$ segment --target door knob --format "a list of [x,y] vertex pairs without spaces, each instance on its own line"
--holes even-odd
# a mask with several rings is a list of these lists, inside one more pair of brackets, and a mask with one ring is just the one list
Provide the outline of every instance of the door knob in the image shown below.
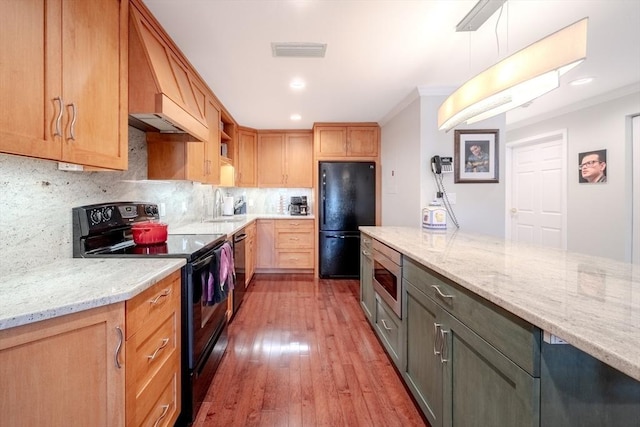
[[515,208],[511,208],[511,213],[515,214],[516,212],[517,214],[517,209]]

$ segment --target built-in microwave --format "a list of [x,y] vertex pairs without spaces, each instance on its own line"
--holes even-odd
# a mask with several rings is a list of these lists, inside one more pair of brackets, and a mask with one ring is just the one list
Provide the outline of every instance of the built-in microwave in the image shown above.
[[402,261],[401,254],[393,249],[373,239],[373,283],[375,292],[383,299],[396,314],[400,318],[402,318],[402,303],[401,298],[402,292],[401,287],[402,268],[401,270]]

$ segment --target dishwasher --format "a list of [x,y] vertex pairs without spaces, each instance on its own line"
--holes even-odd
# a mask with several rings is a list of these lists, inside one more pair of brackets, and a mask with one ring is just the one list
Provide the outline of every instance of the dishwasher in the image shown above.
[[234,263],[236,278],[233,294],[233,309],[232,318],[235,316],[242,302],[246,290],[245,255],[245,241],[247,237],[244,228],[233,236],[234,258]]

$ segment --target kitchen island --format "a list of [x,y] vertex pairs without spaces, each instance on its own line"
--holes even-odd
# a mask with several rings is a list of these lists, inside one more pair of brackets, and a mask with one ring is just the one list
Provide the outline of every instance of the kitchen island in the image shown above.
[[367,275],[376,275],[374,266],[361,277],[363,309],[371,313],[370,320],[410,389],[432,425],[465,425],[472,420],[517,425],[633,425],[640,413],[640,266],[566,251],[510,242],[500,238],[457,231],[442,232],[403,227],[360,227],[364,240],[372,239],[402,253],[401,316],[393,316],[393,310],[375,292],[375,302],[366,304]]

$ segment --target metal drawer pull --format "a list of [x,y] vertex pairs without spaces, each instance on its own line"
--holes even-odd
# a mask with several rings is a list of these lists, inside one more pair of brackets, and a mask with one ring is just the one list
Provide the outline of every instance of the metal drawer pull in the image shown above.
[[148,362],[150,362],[154,360],[157,355],[160,351],[161,350],[167,346],[169,342],[169,338],[166,338],[162,339],[162,344],[156,349],[152,355],[147,356],[148,358]]
[[170,405],[162,405],[161,407],[163,410],[162,414],[160,416],[156,421],[153,426],[153,427],[157,427],[162,419],[167,415]]
[[123,342],[124,338],[122,329],[118,326],[115,328],[118,333],[118,343],[115,350],[114,357],[115,362],[115,366],[119,369],[121,368],[121,365],[119,361],[119,357]]
[[72,119],[70,127],[70,140],[75,140],[75,126],[77,119],[77,108],[75,103],[71,103],[70,105],[72,109],[73,113]]
[[385,320],[386,319],[381,319],[381,323],[383,324],[384,329],[388,330],[386,331],[390,331],[393,329],[389,327],[388,326]]
[[59,112],[55,122],[56,123],[54,136],[62,136],[61,129],[61,121],[63,114],[64,107],[64,103],[61,97],[56,97],[53,101],[58,101],[59,107]]
[[452,295],[447,295],[443,293],[437,285],[432,285],[431,287],[435,289],[438,293],[440,297],[447,299],[452,299],[455,297]]
[[371,256],[371,253],[366,251],[367,250],[362,250],[362,253],[363,255],[368,257]]
[[439,346],[440,341],[439,339],[440,335],[439,331],[442,324],[434,323],[434,340],[433,347],[434,355],[440,355],[441,352]]
[[171,293],[171,289],[166,289],[165,291],[157,296],[153,299],[149,301],[151,305],[154,305],[158,303],[160,299],[164,297],[168,297]]

